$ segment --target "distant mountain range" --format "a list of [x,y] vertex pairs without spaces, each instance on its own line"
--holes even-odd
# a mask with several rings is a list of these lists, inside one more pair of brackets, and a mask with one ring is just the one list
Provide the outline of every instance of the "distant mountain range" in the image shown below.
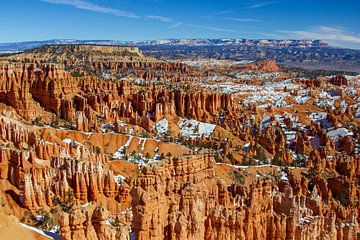
[[231,59],[236,61],[245,60],[261,60],[271,58],[275,60],[283,66],[314,70],[323,70],[353,72],[360,73],[360,50],[349,49],[334,47],[321,40],[275,40],[265,39],[259,40],[237,39],[176,39],[133,41],[101,40],[83,40],[61,39],[55,39],[53,40],[20,42],[8,43],[0,43],[0,53],[7,53],[23,51],[45,45],[68,44],[85,44],[108,45],[133,46],[137,46],[148,55],[154,57],[167,60],[197,58]]
[[167,46],[199,46],[197,47],[206,46],[248,46],[259,47],[263,46],[270,47],[329,47],[328,44],[321,40],[310,41],[306,40],[269,40],[265,39],[261,40],[236,39],[235,39],[169,39],[165,40],[160,40],[140,41],[129,43],[124,44],[133,44],[139,46],[162,46],[160,45]]
[[88,44],[111,45],[140,46],[192,46],[196,47],[215,46],[238,46],[261,47],[297,47],[301,48],[316,47],[330,47],[327,43],[321,40],[269,40],[265,39],[259,40],[237,39],[175,39],[155,40],[133,41],[104,40],[84,40],[62,39],[52,39],[54,40],[36,41],[17,42],[7,43],[0,43],[0,51],[5,52],[22,51],[46,45],[61,44]]

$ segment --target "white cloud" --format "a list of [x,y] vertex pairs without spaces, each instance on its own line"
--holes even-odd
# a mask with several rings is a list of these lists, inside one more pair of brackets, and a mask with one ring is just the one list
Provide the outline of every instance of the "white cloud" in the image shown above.
[[280,2],[281,1],[266,1],[268,2],[263,2],[255,3],[251,5],[245,7],[245,9],[255,9],[260,8]]
[[180,27],[183,23],[182,22],[178,22],[168,27],[172,29]]
[[240,22],[261,22],[261,20],[248,18],[239,18],[227,17],[222,18],[225,20]]
[[225,32],[230,32],[235,33],[236,31],[231,29],[227,29],[215,27],[208,26],[198,25],[192,24],[188,24],[188,26],[198,28],[210,30],[214,31]]
[[145,17],[149,18],[147,19],[158,20],[162,22],[170,22],[172,21],[171,18],[163,16],[155,15],[149,15]]
[[108,14],[112,14],[112,15],[130,18],[134,18],[136,19],[141,17],[132,12],[129,12],[113,8],[100,6],[86,1],[80,0],[41,0],[41,1],[53,4],[58,4],[69,5],[74,7],[80,9],[97,12]]
[[278,34],[272,35],[274,36],[290,38],[297,39],[312,39],[310,40],[318,39],[326,41],[330,43],[331,45],[343,47],[360,48],[360,34],[353,33],[341,28],[337,28],[326,26],[318,26],[312,28],[308,30],[285,30],[277,31]]
[[214,17],[227,14],[232,13],[232,11],[218,11],[220,12],[215,12],[201,17],[201,18],[208,19],[213,19]]

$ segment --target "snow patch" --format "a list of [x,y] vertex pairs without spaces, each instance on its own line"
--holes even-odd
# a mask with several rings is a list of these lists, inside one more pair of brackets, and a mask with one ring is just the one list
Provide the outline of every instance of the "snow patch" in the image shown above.
[[124,181],[125,181],[125,179],[127,178],[122,175],[114,175],[114,178],[115,182],[119,185],[117,186],[121,186]]
[[75,140],[69,138],[65,138],[64,140],[63,138],[63,142],[68,144],[75,143],[75,145],[84,145],[79,142]]
[[[19,223],[19,225],[30,230],[40,234],[44,236],[50,238],[48,239],[53,239],[53,237],[48,235],[46,232],[40,229],[27,225],[23,223]],[[56,238],[57,236],[59,240],[60,238],[61,237],[57,235]],[[54,235],[53,233],[52,235]]]
[[166,119],[161,119],[163,120],[159,120],[156,124],[155,127],[158,132],[162,134],[166,133],[168,130],[168,120]]
[[124,153],[126,149],[130,144],[133,138],[133,136],[129,136],[129,138],[126,143],[117,150],[112,156],[114,158],[120,158],[124,157]]
[[328,132],[327,131],[327,136],[331,138],[333,140],[337,141],[341,138],[345,136],[353,136],[353,133],[347,129],[345,128],[337,128],[339,129],[332,130]]
[[200,138],[204,134],[207,138],[213,132],[216,126],[216,125],[208,123],[200,122],[196,120],[190,120],[183,118],[181,118],[178,123],[180,130],[181,135],[192,138]]
[[285,171],[281,171],[281,180],[284,181],[288,181],[288,176],[286,172]]

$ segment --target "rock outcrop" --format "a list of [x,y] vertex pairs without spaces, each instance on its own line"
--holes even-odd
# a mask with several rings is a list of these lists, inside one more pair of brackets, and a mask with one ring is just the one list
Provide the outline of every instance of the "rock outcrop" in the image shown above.
[[[283,180],[277,183],[268,179],[258,179],[248,186],[236,184],[228,187],[221,181],[214,177],[214,160],[210,155],[179,159],[171,159],[163,165],[153,165],[145,168],[136,180],[132,192],[134,210],[133,226],[137,239],[252,239],[305,239],[309,237],[320,239],[355,239],[358,226],[356,208],[349,209],[338,207],[341,212],[336,213],[332,211],[333,204],[326,205],[322,200],[322,195],[315,186],[311,193],[307,192],[306,178],[302,177],[298,180],[289,172],[289,180]],[[349,221],[347,225],[339,225],[339,222]],[[321,232],[320,229],[327,229]]]
[[72,209],[70,213],[63,213],[60,218],[60,226],[61,238],[65,240],[130,240],[129,227],[125,225],[118,226],[116,227],[112,225],[107,223],[111,220],[108,219],[108,213],[103,207],[99,206],[93,207],[90,209],[82,209],[78,205]]

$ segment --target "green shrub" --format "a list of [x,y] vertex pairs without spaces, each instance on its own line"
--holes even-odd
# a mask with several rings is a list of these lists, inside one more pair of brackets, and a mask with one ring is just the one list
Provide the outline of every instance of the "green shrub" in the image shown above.
[[348,197],[349,194],[348,193],[347,189],[342,188],[339,192],[335,194],[334,198],[338,201],[341,202],[339,203],[346,207],[350,205],[350,201]]
[[117,215],[115,219],[113,223],[112,221],[112,226],[116,227],[116,228],[120,226],[120,221]]
[[239,172],[237,171],[232,171],[234,172],[230,173],[230,176],[232,180],[238,184],[243,185],[245,182],[245,176]]
[[256,159],[257,159],[262,162],[265,163],[267,161],[264,148],[262,146],[258,145],[256,148]]

